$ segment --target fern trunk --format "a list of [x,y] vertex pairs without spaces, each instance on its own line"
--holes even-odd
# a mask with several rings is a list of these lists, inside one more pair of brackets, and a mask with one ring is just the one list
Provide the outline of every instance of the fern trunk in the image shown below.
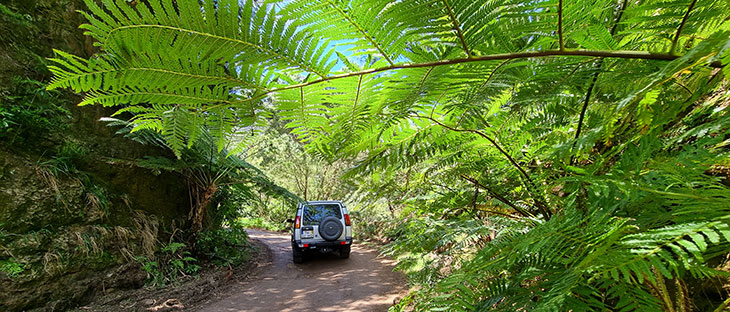
[[191,222],[191,237],[197,237],[197,234],[203,230],[206,217],[208,213],[208,209],[215,195],[219,188],[217,184],[213,183],[207,184],[203,184],[192,182],[190,182],[189,185],[191,201],[191,209],[188,217]]

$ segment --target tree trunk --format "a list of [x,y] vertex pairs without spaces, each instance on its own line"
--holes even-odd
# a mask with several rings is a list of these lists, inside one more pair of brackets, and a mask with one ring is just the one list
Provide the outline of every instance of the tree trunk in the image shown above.
[[307,173],[304,178],[305,178],[304,183],[304,200],[307,201],[308,201],[307,195],[308,191],[308,171]]
[[207,186],[198,188],[199,190],[202,189],[202,191],[197,194],[197,199],[195,206],[193,207],[192,222],[192,229],[193,235],[197,235],[203,228],[203,222],[209,205],[218,188],[216,184],[212,184]]
[[390,212],[392,217],[395,218],[395,210],[391,202],[389,200],[388,204],[388,208]]

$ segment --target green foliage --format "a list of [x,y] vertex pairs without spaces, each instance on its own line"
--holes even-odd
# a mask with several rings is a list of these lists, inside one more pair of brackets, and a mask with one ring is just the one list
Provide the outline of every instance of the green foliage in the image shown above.
[[111,207],[110,198],[111,196],[106,188],[87,179],[84,184],[84,189],[86,193],[86,199],[87,205],[99,211],[104,215],[101,216],[107,216],[110,212],[110,205]]
[[245,228],[261,229],[273,231],[280,231],[286,228],[285,224],[278,223],[274,223],[265,219],[264,217],[259,217],[249,218],[243,217],[236,220],[235,223],[238,226]]
[[[200,216],[199,223],[194,223],[193,233],[204,229],[215,230],[227,224],[231,224],[252,207],[265,207],[269,200],[274,199],[287,204],[297,202],[298,198],[286,189],[271,181],[265,173],[228,149],[217,149],[213,131],[205,125],[198,125],[197,131],[199,138],[190,148],[182,151],[175,158],[163,156],[145,157],[134,161],[134,165],[151,170],[155,175],[165,171],[181,174],[187,181],[192,199],[191,208],[195,214]],[[121,126],[117,133],[143,144],[151,144],[164,148],[168,147],[163,135],[148,129],[132,128],[135,123],[112,118],[105,118],[109,126]]]
[[[81,104],[131,105],[120,110],[145,115],[134,122],[137,127],[163,132],[169,145],[177,151],[196,140],[196,124],[214,125],[219,148],[225,144],[225,137],[260,117],[266,94],[273,94],[284,116],[301,137],[317,141],[317,134],[327,134],[340,140],[337,150],[341,153],[351,149],[350,138],[359,146],[371,146],[388,131],[399,134],[390,142],[407,144],[414,135],[424,138],[442,131],[437,127],[409,127],[402,119],[413,114],[429,116],[434,101],[442,103],[449,113],[464,115],[469,123],[484,102],[501,97],[523,107],[532,103],[522,97],[534,94],[538,84],[573,75],[568,83],[544,88],[553,96],[585,89],[584,83],[573,83],[596,72],[591,55],[512,62],[479,57],[522,51],[555,51],[555,47],[604,51],[629,50],[659,52],[687,52],[702,41],[688,38],[708,38],[727,29],[722,12],[728,9],[725,2],[698,1],[688,19],[681,19],[686,0],[675,0],[659,5],[655,1],[629,6],[620,13],[621,25],[611,34],[618,5],[613,1],[599,1],[586,6],[579,2],[565,3],[566,22],[556,35],[556,20],[554,12],[557,1],[497,1],[478,6],[469,1],[444,2],[376,1],[339,3],[302,1],[264,2],[226,0],[209,4],[188,0],[173,4],[160,0],[136,4],[121,0],[104,2],[104,8],[88,0],[87,25],[83,26],[103,51],[89,61],[59,51],[50,68],[55,76],[49,88],[68,87],[88,94]],[[553,109],[572,111],[569,104],[578,104],[581,99],[568,97]],[[520,78],[537,65],[551,70],[526,80]],[[384,129],[369,127],[373,114],[389,126]],[[500,82],[503,78],[525,82],[517,89]],[[667,40],[681,22],[684,36]],[[630,77],[639,77],[655,71],[632,72]],[[663,14],[648,14],[658,7],[665,8]],[[321,143],[316,147],[331,150],[334,146]],[[409,123],[422,124],[422,119],[410,119]],[[610,61],[612,67],[629,63]],[[338,79],[330,79],[341,72],[347,74]],[[503,91],[513,89],[515,97]],[[455,103],[470,103],[455,108]],[[417,62],[423,66],[406,66]],[[185,48],[194,45],[198,51]],[[408,14],[417,9],[421,14]]]
[[5,16],[9,18],[15,22],[21,24],[27,24],[28,22],[29,16],[25,16],[14,11],[5,5],[1,4],[0,5],[0,14]]
[[5,273],[8,277],[13,278],[17,277],[22,274],[25,270],[25,266],[23,264],[16,262],[15,258],[9,258],[11,259],[0,260],[0,272]]
[[[285,220],[293,217],[296,204],[300,200],[345,199],[350,188],[341,177],[348,164],[346,162],[330,163],[321,157],[308,153],[303,144],[291,135],[279,116],[274,115],[266,120],[266,127],[261,129],[257,136],[248,141],[248,147],[238,155],[263,171],[275,185],[287,190],[288,196],[278,196],[274,193],[268,192],[245,192],[239,189],[233,194],[234,204],[241,209],[241,218],[237,221],[246,227],[262,228],[277,231],[285,229],[288,225]],[[247,197],[240,195],[244,194],[251,194]]]
[[204,255],[212,260],[216,264],[220,266],[233,266],[241,264],[251,259],[250,244],[249,246],[248,236],[242,227],[237,224],[230,226],[230,227],[201,232],[198,237],[196,248],[197,252]]
[[46,167],[52,172],[54,176],[58,176],[61,174],[70,175],[79,173],[78,165],[81,160],[88,154],[88,150],[81,146],[71,141],[65,141],[60,145],[58,146],[55,155],[51,157],[51,159],[46,161],[40,162],[40,166]]
[[[287,123],[300,147],[283,139],[271,145],[298,158],[304,149],[314,153],[279,167],[298,178],[316,176],[307,170],[337,162],[344,169],[350,198],[406,221],[391,233],[390,253],[401,258],[401,267],[416,274],[414,281],[424,287],[410,298],[418,310],[540,310],[544,311],[633,310],[674,310],[674,306],[701,297],[696,293],[663,287],[670,279],[679,283],[721,275],[707,264],[730,251],[725,235],[729,222],[727,177],[730,118],[726,77],[730,44],[729,2],[704,0],[620,1],[328,1],[177,1],[154,0],[133,5],[123,1],[106,1],[103,9],[89,1],[87,33],[97,40],[102,52],[87,61],[58,51],[52,70],[56,76],[50,87],[68,87],[87,94],[82,103],[118,106],[120,114],[132,114],[132,128],[157,131],[178,155],[205,139],[224,151],[228,139],[245,129],[253,133],[262,128],[249,126],[267,118]],[[298,195],[308,197],[309,181],[293,180],[303,186]],[[210,128],[210,140],[199,131],[201,123]],[[176,163],[161,166],[176,171]],[[252,151],[267,151],[265,144]]]
[[352,222],[353,238],[361,242],[372,240],[381,241],[387,239],[385,234],[391,227],[395,226],[395,221],[383,211],[378,211],[377,206],[371,206],[363,208],[357,207],[349,210],[350,216]]
[[57,201],[61,202],[68,211],[68,206],[62,195],[58,180],[62,176],[69,179],[74,183],[78,183],[83,187],[84,195],[85,207],[76,210],[77,217],[82,218],[86,217],[87,207],[101,212],[101,217],[107,216],[110,212],[111,201],[113,196],[107,188],[94,179],[92,175],[80,168],[90,152],[84,147],[72,141],[64,141],[61,145],[57,146],[56,153],[48,160],[38,162],[38,172],[45,181],[48,186],[56,192]]
[[[348,161],[332,162],[318,155],[309,152],[304,144],[295,137],[285,125],[285,121],[278,114],[266,119],[266,127],[261,130],[258,135],[250,140],[248,147],[241,155],[260,168],[264,168],[268,175],[273,177],[277,184],[290,190],[301,198],[307,200],[334,199],[341,199],[347,196],[350,186],[341,179],[342,173],[351,165]],[[276,209],[284,203],[273,203],[262,208],[263,210]],[[291,217],[293,206],[287,206],[287,217]],[[284,220],[279,218],[271,221]]]
[[186,249],[186,245],[178,242],[173,242],[163,246],[154,258],[141,257],[136,258],[141,264],[143,269],[148,275],[148,284],[159,287],[178,283],[182,277],[193,276],[198,272],[200,266],[196,264],[197,260],[191,256],[190,251]]
[[298,199],[294,194],[290,193],[287,189],[270,180],[266,179],[259,182],[269,181],[261,184],[239,184],[226,187],[220,192],[220,204],[215,208],[216,219],[220,220],[220,224],[227,225],[233,227],[252,228],[263,228],[276,231],[283,229],[286,225],[285,220],[291,217],[291,211]]
[[663,228],[631,234],[637,230],[624,219],[617,218],[607,219],[609,214],[600,213],[587,217],[576,213],[556,217],[524,234],[507,232],[479,252],[477,256],[438,284],[434,289],[440,294],[419,302],[420,306],[440,307],[452,311],[473,310],[475,305],[502,311],[512,311],[516,308],[540,310],[561,310],[568,308],[580,311],[621,310],[664,311],[659,299],[653,296],[651,289],[666,278],[670,280],[691,274],[699,278],[721,274],[704,266],[701,254],[710,245],[726,249],[729,242],[719,236],[729,234],[726,221],[697,223]]
[[502,230],[507,225],[517,226],[512,222],[498,218],[493,218],[488,226],[481,220],[458,218],[446,220],[434,219],[428,216],[423,216],[404,221],[389,230],[387,235],[392,241],[383,248],[384,253],[392,256],[398,260],[397,270],[401,270],[409,276],[411,283],[418,285],[434,286],[439,280],[447,276],[452,267],[458,267],[458,263],[471,259],[479,250],[488,244],[490,235],[494,231]]
[[70,113],[63,105],[66,101],[58,91],[47,91],[44,83],[26,78],[15,77],[7,89],[7,93],[0,92],[0,139],[10,145],[29,143],[67,128],[71,117]]
[[[568,195],[560,201],[569,206],[562,213],[545,222],[516,224],[500,230],[496,239],[477,252],[474,258],[458,262],[457,269],[431,288],[418,293],[415,303],[418,309],[435,308],[452,311],[483,310],[513,311],[517,309],[550,311],[571,309],[576,311],[619,310],[665,311],[676,304],[667,298],[682,298],[688,295],[665,290],[661,285],[672,280],[704,279],[728,274],[706,266],[707,260],[727,254],[730,249],[730,211],[725,203],[730,199],[730,188],[707,176],[708,163],[726,163],[728,152],[706,148],[722,142],[724,136],[709,135],[680,146],[672,139],[663,140],[665,145],[648,136],[639,137],[635,146],[622,147],[623,153],[615,158],[609,169],[601,162],[583,166],[579,173],[560,178]],[[394,246],[404,246],[403,250],[438,250],[437,241],[409,233],[422,227],[410,225],[403,230],[408,236],[397,240]],[[427,236],[440,237],[449,231],[438,226],[424,227],[440,234]],[[715,123],[710,119],[696,126],[703,128]],[[705,114],[704,110],[698,109],[696,114]],[[721,131],[729,131],[726,125]]]

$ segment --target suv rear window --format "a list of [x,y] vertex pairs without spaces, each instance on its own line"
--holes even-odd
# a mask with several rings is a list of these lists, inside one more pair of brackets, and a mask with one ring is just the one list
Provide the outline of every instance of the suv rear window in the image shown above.
[[341,220],[342,216],[340,206],[337,204],[323,204],[311,205],[305,205],[303,216],[303,225],[318,225],[321,220],[327,217],[333,216]]

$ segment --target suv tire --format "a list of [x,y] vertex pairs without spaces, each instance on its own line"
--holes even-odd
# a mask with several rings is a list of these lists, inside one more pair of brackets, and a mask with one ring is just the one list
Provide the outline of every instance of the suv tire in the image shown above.
[[294,263],[303,263],[304,261],[304,256],[303,252],[299,247],[292,244],[292,259]]
[[342,221],[338,218],[334,217],[325,217],[319,224],[318,232],[322,238],[328,241],[333,241],[338,239],[342,235],[343,229]]
[[351,247],[352,246],[348,245],[340,248],[339,254],[340,258],[345,259],[349,258],[350,256]]

